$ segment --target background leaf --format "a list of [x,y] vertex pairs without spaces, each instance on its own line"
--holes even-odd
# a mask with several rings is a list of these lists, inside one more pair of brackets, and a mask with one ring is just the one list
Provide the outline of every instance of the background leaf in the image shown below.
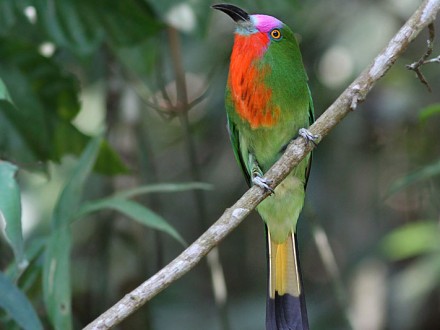
[[17,170],[17,167],[11,163],[0,160],[0,215],[4,218],[6,225],[5,232],[8,242],[13,250],[19,271],[23,270],[28,265],[24,254],[24,245],[22,232],[21,215],[21,202],[20,189],[15,179],[15,175]]
[[0,272],[0,307],[5,310],[12,319],[22,328],[26,330],[36,330],[43,329],[42,324],[37,315],[31,303],[21,290],[16,287],[10,280],[10,279]]
[[110,6],[108,1],[102,0],[92,1],[80,0],[75,1],[71,0],[50,2],[42,0],[35,1],[37,13],[40,17],[39,24],[53,42],[81,56],[91,55],[105,40],[116,46],[133,44],[144,40],[164,27],[159,21],[155,19],[154,14],[147,2],[139,0],[127,0],[123,2],[112,2]]
[[35,286],[37,281],[39,280],[38,284],[36,289],[39,290],[41,281],[42,268],[42,256],[46,247],[47,237],[43,237],[39,238],[36,238],[30,241],[26,246],[25,252],[26,258],[29,263],[24,271],[20,271],[15,263],[11,263],[4,274],[10,278],[14,278],[15,274],[20,274],[20,276],[16,282],[17,286],[24,292],[26,293],[30,290]]
[[104,31],[99,26],[95,26],[88,24],[88,19],[93,13],[84,6],[85,1],[58,1],[50,2],[42,0],[36,0],[35,3],[36,12],[39,17],[38,23],[43,31],[49,36],[50,40],[62,47],[64,47],[79,55],[86,55],[92,53],[99,45],[103,41]]
[[429,106],[422,109],[419,114],[419,119],[422,123],[427,121],[428,120],[432,117],[440,114],[440,103],[436,103],[429,105]]
[[[71,122],[76,117],[80,110],[80,103],[78,98],[79,88],[77,79],[72,75],[62,71],[54,61],[39,54],[36,48],[32,45],[7,39],[0,39],[0,57],[5,66],[0,66],[0,75],[8,87],[11,97],[4,93],[4,99],[0,98],[0,128],[0,146],[4,157],[27,164],[37,161],[47,162],[49,160],[59,162],[64,154],[79,155],[91,137],[79,131]],[[114,151],[109,147],[107,143],[103,141],[101,148],[97,165],[97,170],[105,174],[123,173],[127,171],[125,166]]]
[[120,191],[114,195],[114,197],[121,198],[125,199],[130,198],[144,194],[153,193],[171,193],[184,191],[196,189],[205,190],[212,190],[213,186],[210,184],[199,182],[191,182],[187,183],[166,183],[154,184],[143,186],[138,187],[128,190]]
[[118,46],[129,45],[138,43],[155,34],[166,26],[158,20],[157,20],[152,9],[147,1],[137,0],[127,0],[123,2],[114,2],[109,7],[106,0],[101,0],[94,2],[82,1],[90,5],[95,14],[95,18],[98,19],[100,24],[107,34],[108,38],[113,45]]
[[12,102],[11,98],[5,84],[4,83],[2,79],[0,79],[0,100],[4,100],[10,102]]
[[51,322],[56,329],[72,329],[71,294],[70,267],[71,234],[69,226],[73,216],[77,210],[82,194],[83,187],[95,163],[101,142],[101,137],[95,137],[89,144],[83,153],[72,175],[65,186],[55,206],[51,222],[52,224],[52,229],[45,256],[43,285],[45,305],[46,305]]
[[391,185],[388,191],[388,196],[394,194],[399,191],[408,187],[409,186],[422,181],[430,179],[440,174],[440,159],[432,164],[424,166],[419,170],[413,172],[401,178],[394,181]]
[[80,218],[90,213],[106,209],[112,209],[117,211],[148,227],[162,231],[168,234],[185,246],[187,244],[177,231],[171,226],[159,215],[138,203],[129,200],[118,198],[106,198],[108,199],[103,199],[92,202],[85,203],[80,209],[75,218]]
[[[0,55],[4,64],[0,68],[0,75],[4,80],[10,92],[14,105],[0,103],[0,110],[14,129],[23,139],[27,147],[27,151],[14,152],[14,148],[8,148],[8,152],[13,154],[17,160],[27,162],[31,159],[45,161],[50,160],[59,161],[62,155],[67,153],[78,154],[84,145],[85,137],[69,122],[79,113],[78,83],[74,77],[66,73],[62,73],[54,62],[40,55],[32,45],[10,40],[0,40]],[[30,121],[33,125],[29,126]]]
[[381,246],[386,255],[395,260],[400,260],[405,258],[414,257],[422,254],[431,252],[436,250],[440,251],[440,230],[437,223],[433,221],[418,221],[398,228],[394,230],[384,238]]

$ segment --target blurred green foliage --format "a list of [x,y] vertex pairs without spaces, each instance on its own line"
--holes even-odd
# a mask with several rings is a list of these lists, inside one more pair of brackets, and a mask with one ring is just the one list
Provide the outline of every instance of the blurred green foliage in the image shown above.
[[[86,1],[0,0],[0,211],[7,226],[0,241],[0,323],[6,328],[81,328],[181,252],[183,242],[191,242],[247,189],[231,150],[225,127],[223,97],[234,24],[226,17],[212,12],[207,2],[167,0]],[[404,67],[424,54],[427,34],[420,36],[362,104],[317,149],[308,188],[307,208],[299,224],[300,252],[312,329],[347,329],[350,323],[357,329],[440,329],[440,318],[438,314],[440,282],[439,184],[440,126],[439,106],[440,70],[434,63],[422,68],[434,92],[430,92]],[[250,12],[266,13],[280,18],[297,31],[318,116],[370,61],[418,5],[419,1],[278,0],[274,1],[234,1]],[[220,255],[228,290],[226,309],[215,305],[208,267],[200,266],[159,295],[121,325],[121,329],[254,329],[264,328],[266,272],[264,232],[261,220],[254,214],[220,245]],[[342,299],[320,258],[313,236],[312,217],[324,230],[334,251],[342,280]]]

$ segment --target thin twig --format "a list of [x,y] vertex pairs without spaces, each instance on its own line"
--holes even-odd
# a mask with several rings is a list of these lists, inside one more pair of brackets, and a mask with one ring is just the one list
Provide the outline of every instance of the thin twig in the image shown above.
[[[163,100],[166,104],[164,105],[160,105],[156,95],[149,90],[143,89],[144,83],[140,78],[136,76],[131,73],[126,73],[129,81],[134,90],[139,97],[142,102],[148,107],[156,111],[163,120],[168,121],[173,119],[178,114],[179,110],[177,105],[172,104],[169,94],[164,86],[160,86],[160,92],[162,96]],[[190,101],[188,103],[186,107],[188,112],[207,98],[209,90],[209,86],[208,88],[199,91],[197,97]],[[208,82],[211,80],[208,75]]]
[[428,59],[431,55],[433,51],[435,35],[435,30],[434,23],[430,23],[428,26],[429,35],[429,39],[427,41],[427,50],[418,61],[411,63],[413,64],[406,65],[406,68],[415,72],[417,76],[421,83],[425,85],[430,93],[432,90],[428,82],[420,70],[421,66],[425,65],[425,64],[437,62],[440,63],[440,56],[436,58],[429,60]]
[[[230,208],[199,238],[170,263],[156,274],[129,293],[90,324],[84,329],[108,329],[118,324],[134,312],[149,300],[192,269],[207,253],[239,225],[244,219],[269,193],[262,191],[258,186],[253,186]],[[318,134],[322,138],[328,135],[345,116],[352,111],[353,104],[353,98],[357,98],[356,105],[363,100],[380,78],[387,72],[397,59],[406,49],[410,42],[429,24],[433,22],[440,7],[440,0],[425,0],[417,10],[393,38],[387,46],[361,74],[336,100],[317,120],[309,129],[314,134]],[[314,147],[312,143],[307,144],[303,138],[296,138],[288,147],[282,156],[266,174],[266,178],[272,180],[272,187],[277,186],[290,172]]]
[[433,58],[429,60],[427,60],[423,63],[425,64],[434,63],[440,63],[440,56]]

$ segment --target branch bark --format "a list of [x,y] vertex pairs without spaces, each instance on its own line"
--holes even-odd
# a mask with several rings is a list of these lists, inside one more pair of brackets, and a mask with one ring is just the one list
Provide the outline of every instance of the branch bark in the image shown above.
[[[269,195],[256,186],[247,191],[232,207],[228,208],[218,220],[200,237],[176,258],[157,273],[134,290],[126,295],[119,301],[86,327],[87,330],[96,329],[108,329],[116,325],[133,313],[154,296],[192,269],[207,253],[240,224],[259,203]],[[387,72],[397,59],[406,49],[412,40],[429,24],[435,20],[436,15],[440,8],[440,0],[425,0],[421,5],[376,58],[318,119],[309,129],[314,134],[318,135],[322,139],[349,113],[356,109],[357,105],[364,100],[377,81]],[[307,144],[303,138],[297,138],[288,147],[283,155],[266,174],[266,178],[272,180],[272,187],[277,186],[288,174],[315,146],[312,142]]]

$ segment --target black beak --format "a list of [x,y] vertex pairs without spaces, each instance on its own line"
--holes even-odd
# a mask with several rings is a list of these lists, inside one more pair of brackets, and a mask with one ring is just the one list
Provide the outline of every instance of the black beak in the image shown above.
[[211,6],[213,7],[212,8],[222,11],[228,15],[237,23],[250,22],[250,15],[240,8],[236,6],[228,4],[216,4]]

